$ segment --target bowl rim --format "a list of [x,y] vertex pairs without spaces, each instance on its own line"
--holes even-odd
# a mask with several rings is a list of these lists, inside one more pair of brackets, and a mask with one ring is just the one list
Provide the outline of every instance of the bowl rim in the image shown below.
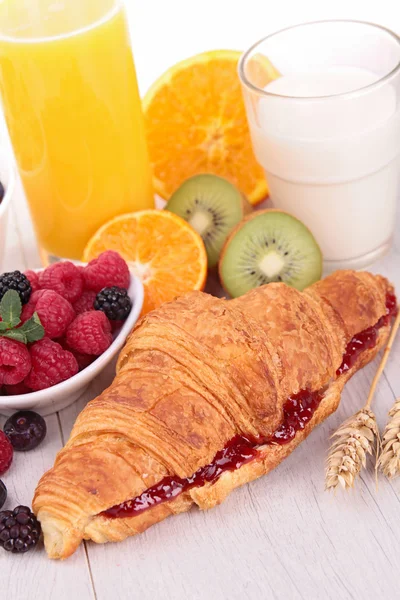
[[[10,396],[0,396],[0,415],[1,413],[1,398],[7,398],[7,410],[13,410],[15,405],[15,409],[18,410],[17,405],[21,402],[30,402],[35,403],[39,408],[43,403],[43,407],[55,399],[54,396],[65,393],[72,385],[77,384],[79,380],[90,374],[90,370],[95,372],[90,380],[95,377],[97,373],[103,369],[117,352],[121,349],[133,327],[140,317],[142,309],[144,297],[144,288],[141,279],[136,275],[130,271],[130,284],[128,292],[133,304],[131,311],[117,335],[107,350],[100,355],[89,365],[84,369],[68,379],[43,390],[33,391],[29,393]],[[33,269],[38,272],[45,269]],[[135,295],[133,299],[133,292]],[[123,341],[121,345],[121,338]]]
[[2,160],[3,168],[7,171],[8,175],[8,184],[4,185],[5,193],[3,198],[0,204],[0,220],[4,215],[9,205],[15,189],[16,183],[16,167],[13,161],[3,147],[0,150],[0,159]]

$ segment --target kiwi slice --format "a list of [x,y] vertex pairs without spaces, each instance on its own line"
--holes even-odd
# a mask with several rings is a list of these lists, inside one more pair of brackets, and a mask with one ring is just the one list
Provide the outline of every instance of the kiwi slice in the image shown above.
[[222,284],[227,292],[234,298],[242,295],[251,289],[272,282],[282,282],[301,290],[320,279],[322,272],[322,256],[321,251],[311,232],[304,224],[290,214],[275,209],[269,209],[253,213],[248,217],[233,230],[228,238],[224,247],[219,265],[219,272]]
[[209,268],[217,264],[224,243],[229,233],[242,219],[245,214],[251,210],[250,206],[237,188],[224,178],[211,174],[200,174],[187,179],[172,195],[165,208],[183,218],[199,233],[203,240],[206,248]]

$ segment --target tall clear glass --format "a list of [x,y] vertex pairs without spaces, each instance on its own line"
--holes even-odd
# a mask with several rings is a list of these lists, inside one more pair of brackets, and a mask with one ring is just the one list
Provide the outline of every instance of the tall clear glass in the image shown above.
[[147,151],[142,111],[124,8],[120,0],[2,0],[0,4],[0,88],[6,121],[40,245],[50,260],[62,258],[80,259],[85,245],[92,234],[107,220],[122,213],[154,207],[151,171]]
[[[338,268],[362,268],[388,251],[393,235],[400,177],[400,39],[395,33],[377,25],[353,21],[322,21],[292,27],[271,35],[258,42],[243,55],[238,66],[255,153],[266,174],[273,204],[295,215],[312,230],[323,251],[326,271]],[[271,73],[271,62],[278,76],[274,81],[266,80],[265,72]]]

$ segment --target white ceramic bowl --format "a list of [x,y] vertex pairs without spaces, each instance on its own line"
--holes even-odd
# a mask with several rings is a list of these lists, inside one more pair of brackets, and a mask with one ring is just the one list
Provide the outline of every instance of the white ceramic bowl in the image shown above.
[[2,201],[0,203],[0,268],[3,259],[7,229],[9,208],[15,187],[16,176],[14,167],[4,151],[0,151],[0,180],[3,185],[5,190],[5,194]]
[[21,395],[9,396],[0,396],[0,413],[7,416],[21,409],[33,410],[44,416],[51,414],[68,406],[78,399],[92,381],[120,351],[139,316],[143,305],[143,285],[138,277],[132,274],[128,292],[133,304],[131,311],[110,347],[90,365],[71,378],[52,387],[43,390]]

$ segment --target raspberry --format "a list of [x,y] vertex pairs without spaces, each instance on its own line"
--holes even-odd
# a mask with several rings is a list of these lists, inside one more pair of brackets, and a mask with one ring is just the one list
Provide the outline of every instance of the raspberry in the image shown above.
[[67,343],[66,338],[62,338],[57,342],[60,343],[65,350],[67,350],[73,354],[77,361],[80,372],[81,371],[91,364],[97,357],[95,356],[81,353],[71,348]]
[[67,344],[75,351],[85,354],[93,355],[97,356],[101,354],[109,347],[112,342],[111,326],[104,313],[100,311],[90,311],[77,316],[76,318],[67,329],[66,338]]
[[64,298],[56,292],[52,290],[42,289],[34,293],[27,305],[24,306],[21,317],[22,323],[32,317],[35,311],[38,315],[47,335],[50,339],[61,337],[70,323],[75,319],[75,313],[70,303]]
[[71,349],[72,354],[73,354],[77,361],[79,369],[79,372],[83,370],[93,362],[97,358],[96,356],[80,353]]
[[6,395],[12,396],[15,395],[20,395],[30,393],[32,390],[26,386],[26,385],[25,381],[23,381],[18,384],[5,386],[5,389]]
[[96,297],[96,292],[92,290],[87,290],[82,293],[80,298],[73,304],[74,312],[75,310],[76,315],[92,310],[94,310],[94,304]]
[[76,360],[72,353],[63,349],[61,345],[47,338],[43,339],[33,344],[30,348],[32,365],[32,369],[25,382],[27,386],[36,391],[50,387],[70,378],[78,372],[78,365]]
[[4,432],[0,430],[0,476],[4,474],[8,470],[11,465],[13,458],[13,449],[12,445],[10,441]]
[[28,374],[31,368],[31,359],[27,348],[23,343],[12,340],[5,337],[0,337],[0,385],[13,385],[18,384],[23,381]]
[[39,276],[37,272],[30,270],[28,270],[24,272],[25,277],[29,280],[32,289],[32,293],[40,289],[39,280]]
[[41,288],[46,289],[53,290],[72,303],[78,300],[78,299],[82,293],[84,284],[81,271],[72,263],[67,261],[51,265],[39,274],[39,283]]
[[114,333],[119,330],[120,330],[122,326],[124,323],[124,321],[110,321],[112,334],[113,333]]
[[124,288],[129,288],[130,276],[127,264],[121,256],[116,252],[109,250],[99,255],[99,257],[90,261],[84,270],[84,276],[86,288],[97,292],[106,287],[118,286]]

